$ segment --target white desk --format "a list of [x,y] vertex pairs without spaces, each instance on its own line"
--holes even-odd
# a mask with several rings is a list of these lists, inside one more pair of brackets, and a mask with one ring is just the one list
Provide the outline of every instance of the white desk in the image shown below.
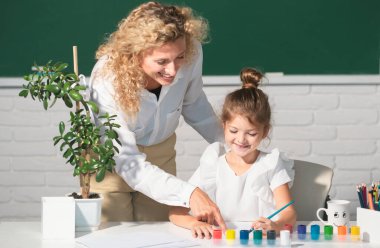
[[[82,248],[83,246],[77,243],[76,240],[42,240],[41,227],[41,222],[0,222],[0,247],[9,248],[22,248],[26,247],[39,248]],[[121,223],[111,223],[102,225],[96,234],[109,233],[115,230],[130,235],[136,234],[144,232],[165,233],[200,243],[195,247],[259,247],[254,245],[250,235],[250,241],[248,246],[241,246],[239,243],[239,229],[249,229],[249,223],[241,225],[241,223],[237,224],[242,228],[236,228],[236,234],[237,238],[234,245],[227,245],[225,240],[222,240],[222,244],[215,245],[212,240],[207,240],[193,239],[189,230],[178,227],[168,222],[125,222]],[[329,241],[325,241],[323,235],[320,236],[320,241],[302,241],[298,240],[295,233],[293,233],[292,247],[308,248],[309,247],[338,247],[351,248],[366,247],[364,248],[380,247],[380,244],[371,244],[360,241],[355,242],[351,241],[339,241],[335,240]],[[76,233],[76,238],[84,237],[90,233]],[[308,225],[315,224],[321,224],[318,222],[297,222]],[[263,239],[263,244],[261,247],[275,247],[266,245],[266,239]],[[133,246],[126,244],[124,247],[129,248]],[[280,246],[278,237],[276,246]],[[322,225],[320,230],[323,230]],[[228,226],[233,228],[235,226]],[[114,248],[109,246],[107,247]]]

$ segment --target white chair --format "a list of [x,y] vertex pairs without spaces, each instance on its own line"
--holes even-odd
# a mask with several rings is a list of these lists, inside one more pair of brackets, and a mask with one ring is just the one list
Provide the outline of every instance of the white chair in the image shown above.
[[333,175],[333,170],[330,168],[323,165],[318,164],[305,161],[298,160],[294,160],[294,164],[295,176],[293,185],[291,188],[291,192],[292,196],[295,201],[295,207],[297,214],[297,220],[304,221],[311,221],[317,219],[316,214],[317,209],[325,206],[325,203],[331,186]]

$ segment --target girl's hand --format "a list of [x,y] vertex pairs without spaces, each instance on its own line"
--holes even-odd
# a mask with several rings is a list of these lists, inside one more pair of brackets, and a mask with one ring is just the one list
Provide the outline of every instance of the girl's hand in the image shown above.
[[276,230],[276,233],[279,229],[279,227],[277,223],[272,221],[269,219],[262,217],[261,217],[252,223],[252,227],[256,230],[256,229],[260,229],[262,230],[265,235],[267,231],[268,230]]
[[205,238],[207,239],[211,239],[213,230],[212,226],[206,222],[196,221],[191,227],[192,236],[195,238],[199,238],[201,239]]

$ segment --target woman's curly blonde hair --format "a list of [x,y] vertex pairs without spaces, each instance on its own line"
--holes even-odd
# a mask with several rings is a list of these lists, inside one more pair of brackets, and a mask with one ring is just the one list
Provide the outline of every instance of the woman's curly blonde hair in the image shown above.
[[99,47],[96,53],[97,59],[105,55],[109,57],[106,65],[100,73],[115,76],[113,81],[116,95],[116,100],[125,112],[133,115],[139,111],[140,101],[140,92],[144,88],[146,83],[145,76],[140,64],[141,58],[147,49],[159,47],[168,42],[173,42],[179,38],[184,37],[186,41],[186,50],[185,55],[186,61],[190,61],[196,50],[194,39],[202,43],[206,40],[208,31],[208,25],[206,20],[201,17],[194,16],[191,8],[187,7],[172,6],[168,6],[155,2],[149,2],[139,6],[120,22],[116,31],[110,35],[106,42]]

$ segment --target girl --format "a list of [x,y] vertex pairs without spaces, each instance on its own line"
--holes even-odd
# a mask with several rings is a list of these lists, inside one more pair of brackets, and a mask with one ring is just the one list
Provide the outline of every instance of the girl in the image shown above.
[[[223,218],[227,221],[253,221],[252,227],[256,229],[269,230],[281,230],[284,224],[288,223],[294,225],[296,220],[296,213],[292,205],[270,220],[265,218],[281,207],[291,201],[291,197],[288,184],[293,180],[294,174],[292,170],[293,162],[283,157],[277,149],[267,152],[258,149],[262,140],[266,138],[270,130],[271,110],[267,95],[258,87],[263,75],[251,67],[241,70],[240,77],[243,84],[242,88],[227,95],[223,106],[221,118],[223,123],[226,148],[220,143],[214,143],[208,146],[201,158],[199,167],[190,179],[189,182],[201,188],[214,200],[219,207]],[[200,221],[189,214],[189,209],[174,206],[170,211],[169,218],[174,224],[191,230],[194,237],[211,238],[212,228],[210,224]]]
[[169,6],[150,1],[139,6],[118,24],[118,28],[98,50],[96,56],[98,60],[91,74],[92,99],[100,106],[100,111],[118,115],[116,121],[121,126],[118,130],[122,145],[116,161],[116,174],[107,174],[105,179],[101,183],[91,182],[92,189],[103,194],[102,221],[162,221],[168,219],[168,207],[157,202],[169,205],[189,207],[199,219],[204,219],[212,224],[215,218],[223,228],[224,224],[217,207],[204,192],[190,184],[175,177],[176,170],[175,157],[175,130],[182,114],[185,121],[198,131],[209,143],[222,139],[222,128],[202,89],[202,49],[201,44],[207,36],[207,22],[200,17],[195,16],[189,7]]

